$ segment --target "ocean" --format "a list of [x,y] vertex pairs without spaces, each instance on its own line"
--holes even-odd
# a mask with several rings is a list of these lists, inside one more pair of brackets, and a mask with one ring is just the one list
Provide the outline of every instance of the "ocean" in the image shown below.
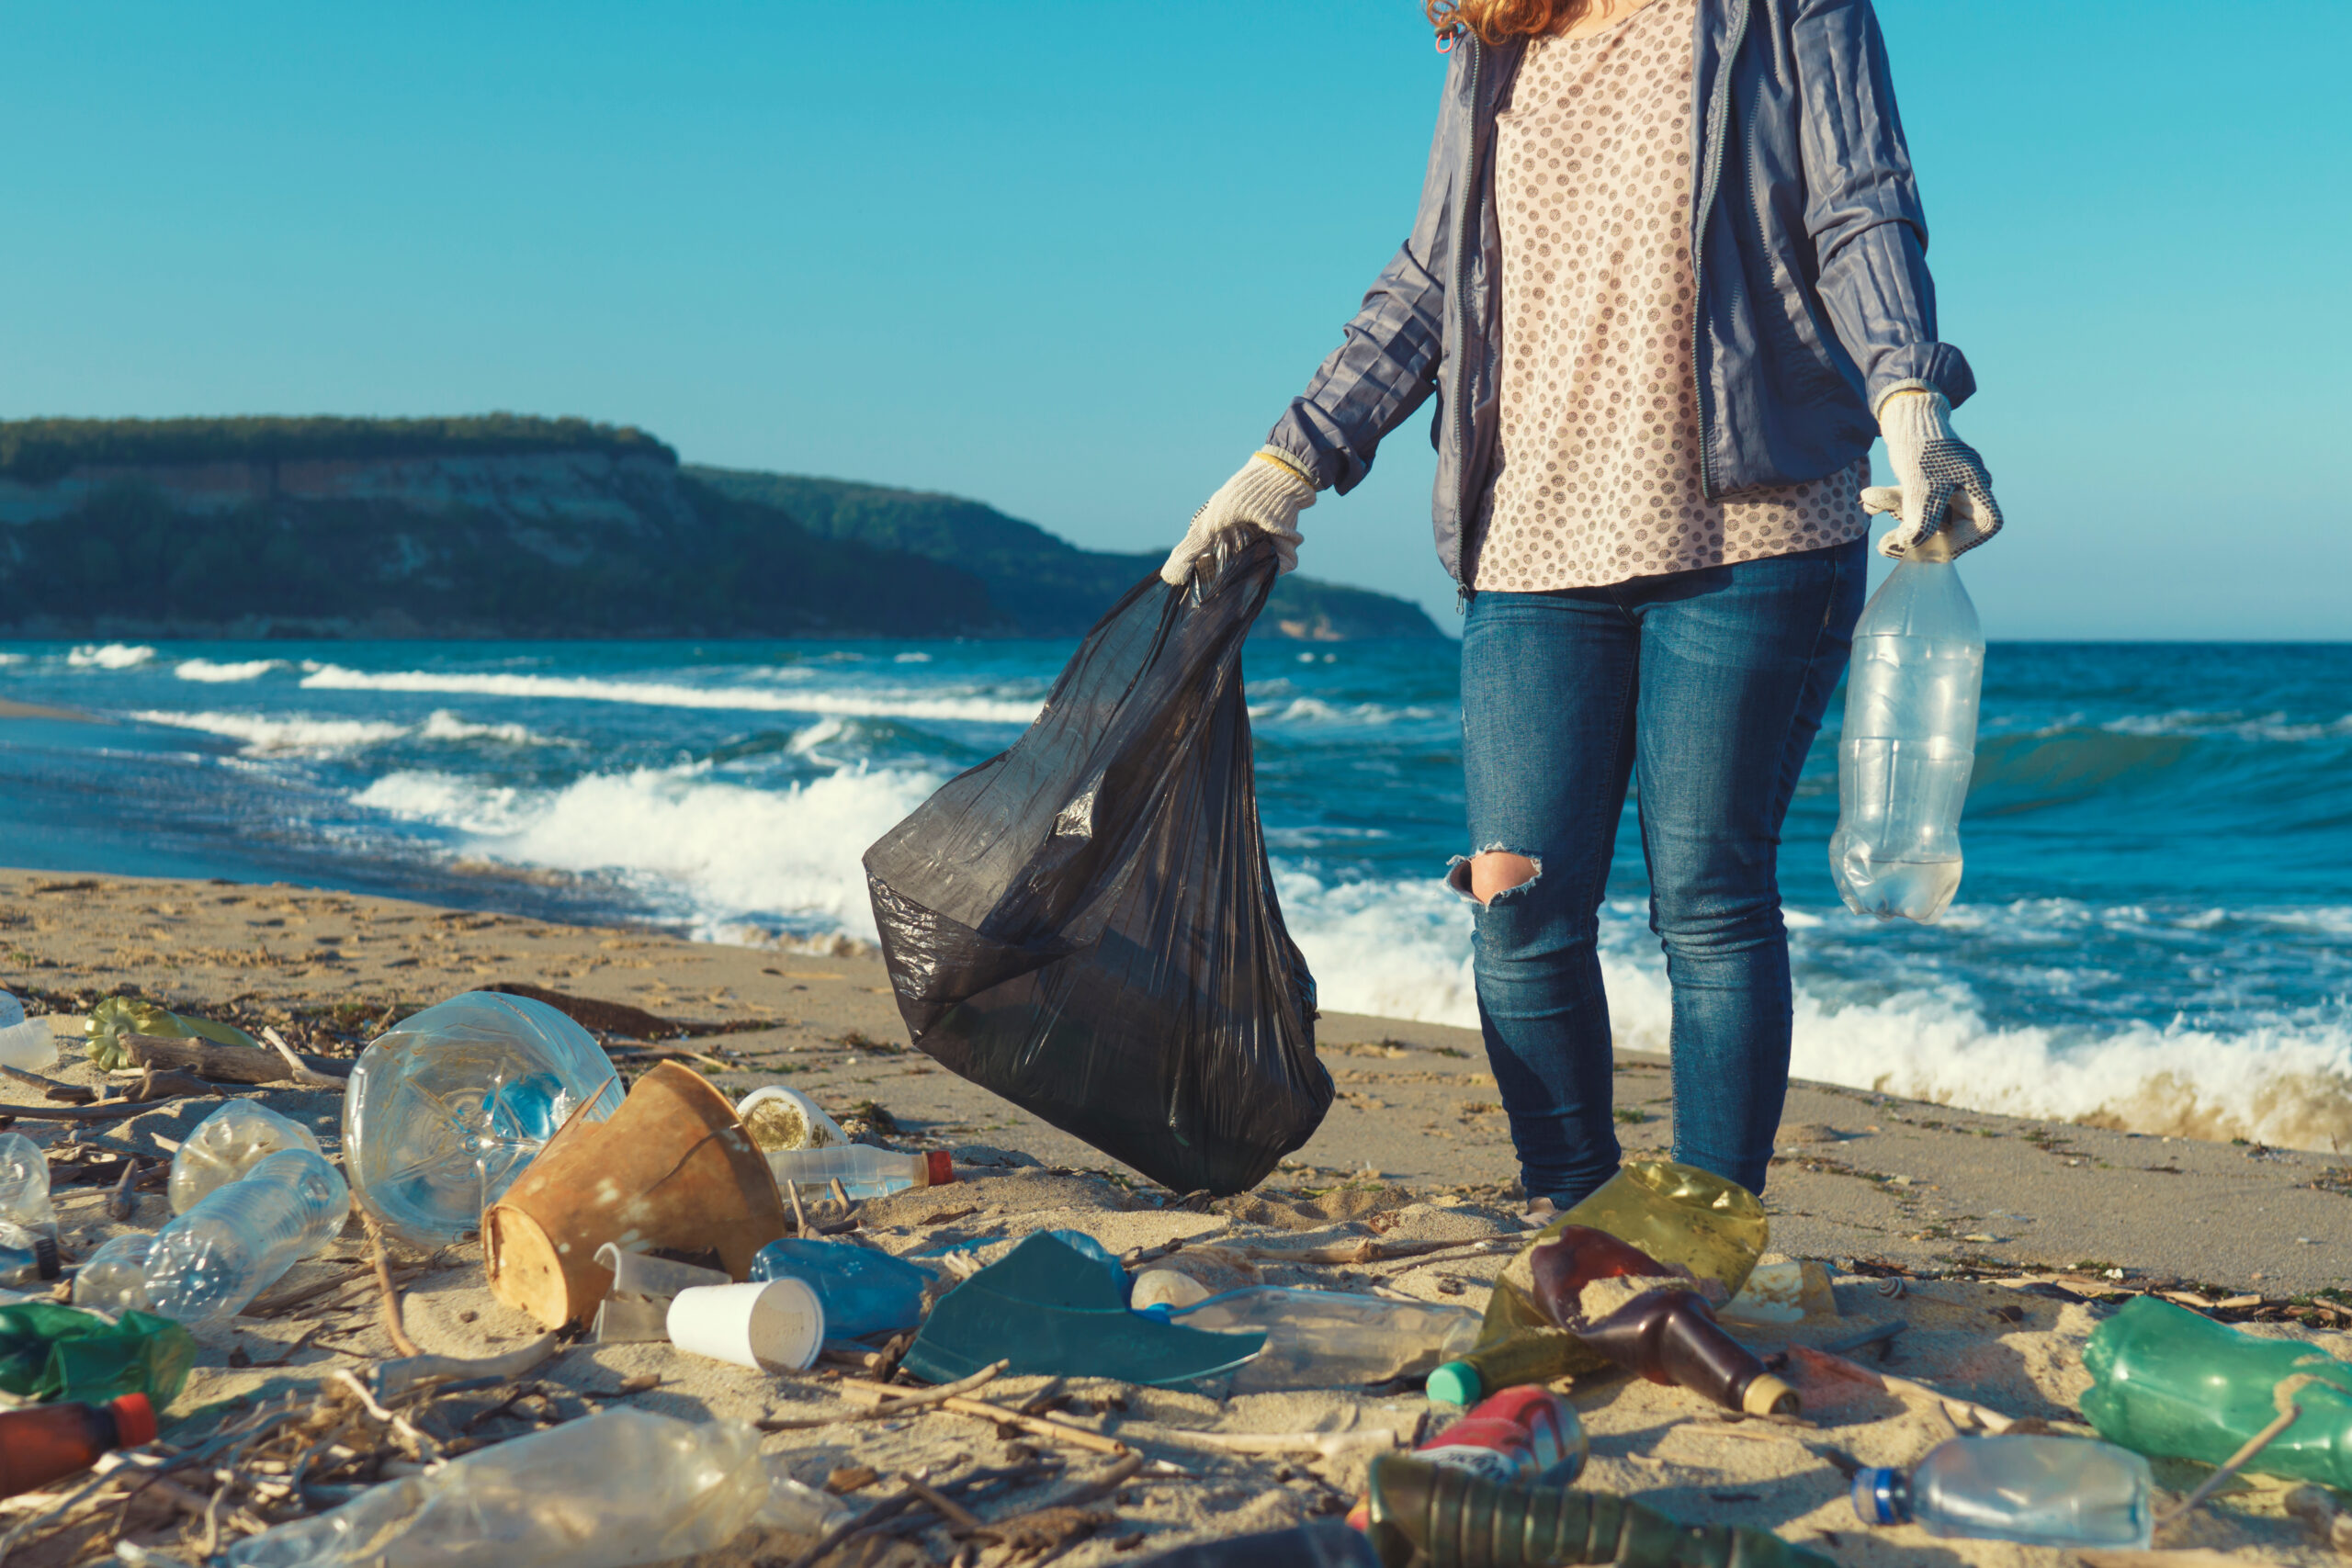
[[[401,643],[0,644],[0,699],[78,709],[110,721],[0,720],[0,863],[83,872],[288,881],[565,919],[644,921],[705,939],[835,945],[873,936],[859,854],[946,777],[1007,746],[1034,714],[1072,645],[1059,642]],[[2352,645],[1995,644],[1990,650],[1962,890],[1941,925],[1883,924],[1846,912],[1830,886],[1825,846],[1836,818],[1835,716],[1814,750],[1786,831],[1781,865],[1798,986],[1795,1074],[1971,1108],[2323,1150],[2352,1142]],[[1439,879],[1464,840],[1455,645],[1442,640],[1311,645],[1266,641],[1247,656],[1261,802],[1285,917],[1316,973],[1324,1008],[1476,1026],[1467,914]],[[1630,804],[1618,840],[1602,939],[1619,1043],[1664,1050],[1669,1007]]]

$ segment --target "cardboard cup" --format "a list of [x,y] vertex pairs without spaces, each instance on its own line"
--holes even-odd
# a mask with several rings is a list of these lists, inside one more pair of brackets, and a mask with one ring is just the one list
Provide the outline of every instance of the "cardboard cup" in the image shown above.
[[670,1340],[679,1348],[723,1361],[767,1371],[805,1370],[814,1363],[822,1347],[825,1323],[822,1303],[807,1282],[788,1278],[767,1281],[690,1288],[675,1295],[670,1303],[666,1322]]

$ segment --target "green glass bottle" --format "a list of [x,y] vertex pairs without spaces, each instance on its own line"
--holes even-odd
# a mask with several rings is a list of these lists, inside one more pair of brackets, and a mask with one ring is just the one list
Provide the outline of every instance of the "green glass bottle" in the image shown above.
[[2080,1405],[2102,1438],[2146,1455],[2221,1463],[2291,1405],[2300,1405],[2302,1415],[2245,1467],[2252,1472],[2352,1487],[2352,1366],[2306,1343],[2257,1338],[2156,1297],[2141,1296],[2129,1303],[2090,1336],[2083,1359],[2095,1382]]

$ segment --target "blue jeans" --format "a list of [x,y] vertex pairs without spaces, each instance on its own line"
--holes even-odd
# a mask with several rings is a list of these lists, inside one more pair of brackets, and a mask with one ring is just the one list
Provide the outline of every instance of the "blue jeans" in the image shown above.
[[[1476,912],[1475,969],[1483,1032],[1529,1196],[1568,1206],[1611,1177],[1621,1160],[1611,1106],[1612,1037],[1597,948],[1598,922],[1630,773],[1635,775],[1653,931],[1662,940],[1672,992],[1673,1157],[1762,1190],[1785,1093],[1792,1032],[1792,987],[1776,871],[1778,838],[1805,756],[1847,660],[1867,580],[1863,542],[1593,588],[1534,593],[1479,592],[1467,609],[1461,657],[1468,823],[1473,852],[1510,851],[1536,863],[1536,877],[1498,895]],[[1453,886],[1467,892],[1467,863],[1456,863]]]

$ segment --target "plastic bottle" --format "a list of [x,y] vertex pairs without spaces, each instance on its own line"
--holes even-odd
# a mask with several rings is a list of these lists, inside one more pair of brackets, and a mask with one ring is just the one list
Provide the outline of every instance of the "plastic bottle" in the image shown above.
[[2352,1488],[2352,1366],[2304,1342],[2256,1338],[2174,1303],[2143,1295],[2128,1303],[2091,1335],[2083,1359],[2094,1381],[2079,1404],[2101,1437],[2144,1455],[2222,1462],[2282,1413],[2286,1402],[2301,1406],[2303,1415],[2244,1467],[2250,1472]]
[[466,993],[414,1014],[369,1045],[355,1067],[345,1100],[343,1130],[345,1162],[357,1200],[391,1233],[424,1247],[452,1243],[478,1230],[481,1212],[505,1191],[562,1123],[576,1114],[591,1121],[605,1121],[621,1106],[623,1089],[604,1050],[578,1023],[544,1003],[505,993]]
[[911,1189],[946,1184],[956,1179],[951,1157],[946,1151],[902,1152],[854,1144],[836,1146],[768,1151],[766,1157],[779,1189],[788,1182],[796,1184],[805,1199],[823,1195],[831,1180],[840,1179],[850,1198],[878,1198]]
[[0,1133],[0,1285],[17,1287],[59,1278],[62,1270],[58,1249],[59,1235],[45,1154],[21,1133]]
[[0,989],[0,1065],[42,1073],[54,1066],[60,1057],[47,1019],[28,1019],[18,998]]
[[787,1237],[768,1244],[754,1256],[749,1274],[753,1282],[795,1278],[813,1290],[822,1306],[826,1334],[838,1339],[914,1327],[922,1319],[923,1294],[932,1276],[915,1265],[873,1248],[831,1240]]
[[1996,1540],[2055,1547],[2147,1549],[2154,1524],[2151,1471],[2144,1458],[2111,1444],[2053,1435],[2011,1435],[1951,1439],[1931,1451],[1907,1476],[1896,1468],[1863,1468],[1853,1477],[1852,1506],[1866,1525],[1918,1524],[1933,1537]]
[[72,1303],[75,1307],[119,1315],[129,1311],[150,1311],[145,1287],[146,1270],[157,1235],[152,1232],[126,1232],[107,1241],[79,1265],[72,1284]]
[[1932,923],[1940,918],[1958,887],[1963,865],[1958,827],[1972,773],[1985,648],[1978,618],[1942,536],[1913,547],[1866,605],[1854,632],[1839,750],[1840,821],[1828,847],[1833,877],[1847,906],[1858,913]]
[[1235,1393],[1361,1385],[1422,1374],[1475,1346],[1479,1331],[1478,1314],[1471,1308],[1329,1291],[1259,1286],[1227,1292],[1182,1310],[1148,1309],[1177,1325],[1215,1332],[1264,1331],[1264,1349],[1234,1371]]
[[1482,1337],[1479,1346],[1442,1363],[1429,1375],[1424,1393],[1433,1401],[1467,1406],[1476,1404],[1489,1392],[1549,1382],[1606,1365],[1606,1359],[1564,1329],[1524,1329],[1493,1340]]
[[248,1174],[263,1157],[285,1148],[301,1148],[323,1155],[319,1140],[307,1127],[253,1100],[231,1100],[199,1122],[174,1156],[167,1189],[173,1213],[184,1213],[210,1192]]
[[737,1112],[754,1145],[763,1152],[848,1145],[852,1141],[844,1130],[808,1095],[788,1086],[768,1085],[751,1091],[737,1104]]
[[1172,1310],[1190,1307],[1206,1300],[1216,1293],[1191,1275],[1176,1269],[1152,1269],[1135,1276],[1129,1296],[1130,1310],[1142,1311],[1157,1306],[1164,1306]]
[[158,1422],[146,1396],[133,1393],[118,1397],[104,1404],[53,1404],[0,1413],[0,1497],[13,1497],[87,1468],[107,1451],[141,1447],[155,1438]]
[[846,1505],[769,1470],[760,1456],[761,1434],[748,1423],[685,1421],[621,1407],[466,1454],[429,1472],[384,1483],[334,1509],[240,1540],[225,1552],[232,1568],[628,1568],[718,1551],[755,1522],[803,1535],[823,1532],[848,1517]]
[[288,1148],[267,1156],[243,1179],[220,1188],[157,1232],[148,1260],[144,1287],[149,1311],[183,1323],[205,1323],[225,1318],[241,1310],[302,1258],[321,1249],[340,1232],[350,1212],[350,1194],[342,1178],[322,1157],[308,1150]]

